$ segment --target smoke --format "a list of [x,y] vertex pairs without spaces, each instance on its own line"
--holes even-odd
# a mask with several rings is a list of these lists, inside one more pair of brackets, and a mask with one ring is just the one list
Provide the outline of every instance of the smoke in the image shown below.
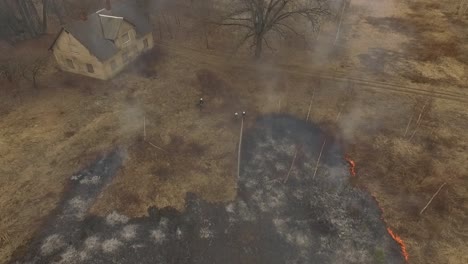
[[120,135],[134,135],[143,131],[143,125],[144,113],[142,109],[138,104],[134,104],[130,105],[126,104],[122,110],[121,108],[119,115],[118,114],[119,119]]
[[112,226],[122,224],[126,224],[129,220],[128,216],[122,215],[114,211],[106,217],[106,223]]
[[111,253],[117,250],[118,249],[122,246],[123,246],[123,243],[115,238],[113,238],[111,239],[105,240],[102,244],[102,248],[103,252],[107,253]]
[[52,235],[51,235],[46,238],[41,246],[41,254],[45,256],[51,255],[52,254],[60,250],[66,246],[66,245],[62,236],[58,234],[54,234]]
[[121,232],[121,237],[127,241],[129,241],[135,239],[137,235],[137,231],[138,225],[131,224],[133,225],[128,225],[124,226],[124,227]]
[[349,110],[340,117],[338,124],[340,131],[341,136],[348,142],[355,142],[356,137],[356,133],[359,133],[363,131],[365,127],[369,126],[370,121],[366,118],[364,110],[361,107],[357,106]]

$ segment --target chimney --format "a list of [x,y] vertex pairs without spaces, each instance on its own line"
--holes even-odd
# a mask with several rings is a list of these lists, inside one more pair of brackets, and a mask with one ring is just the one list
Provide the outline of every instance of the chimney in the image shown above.
[[111,0],[105,0],[105,9],[109,11],[112,9],[111,4]]

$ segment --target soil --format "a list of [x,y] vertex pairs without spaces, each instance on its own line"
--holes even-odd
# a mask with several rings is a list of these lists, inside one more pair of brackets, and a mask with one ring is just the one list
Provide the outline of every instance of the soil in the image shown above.
[[[158,220],[148,212],[149,208],[178,220],[192,213],[187,201],[203,201],[200,208],[225,214],[224,206],[239,201],[237,195],[242,183],[237,180],[237,147],[239,136],[239,123],[233,112],[247,111],[245,131],[255,127],[257,117],[277,112],[285,113],[298,119],[309,120],[338,141],[344,153],[356,162],[356,177],[351,180],[356,190],[367,190],[380,206],[387,226],[402,238],[408,250],[410,263],[468,263],[467,229],[468,193],[468,121],[467,57],[468,51],[466,18],[457,18],[455,4],[450,1],[385,1],[353,0],[345,13],[343,28],[335,46],[336,21],[328,22],[314,44],[315,49],[292,47],[279,41],[274,52],[266,51],[262,62],[255,62],[246,57],[248,50],[242,50],[234,57],[226,52],[235,37],[233,32],[214,32],[210,40],[210,50],[206,49],[205,40],[192,31],[190,18],[180,17],[180,27],[173,26],[171,33],[155,31],[158,49],[145,64],[143,73],[137,65],[107,83],[57,71],[53,65],[40,79],[38,89],[32,89],[27,82],[1,84],[0,111],[0,263],[31,258],[26,252],[31,244],[39,246],[49,231],[46,227],[63,206],[70,189],[70,177],[92,166],[97,159],[117,148],[123,153],[121,167],[102,188],[86,212],[86,219],[93,219],[98,228],[109,228],[109,237],[126,226],[110,227],[103,219],[127,217],[129,221],[157,221],[149,227],[156,227]],[[236,233],[245,241],[256,240],[251,233],[260,228],[252,224],[244,227],[245,233]],[[447,183],[423,214],[419,213],[442,183]],[[119,242],[104,236],[107,250],[120,247]],[[78,252],[84,243],[81,236],[73,246]],[[34,41],[15,48],[29,49],[35,47]],[[204,107],[198,107],[199,97],[204,97]],[[284,243],[284,238],[277,234],[278,244]],[[192,192],[197,198],[185,199]],[[376,221],[379,231],[385,226]],[[375,209],[376,204],[369,202],[369,208]],[[142,132],[146,118],[146,135]],[[291,153],[284,157],[289,163]],[[292,176],[290,185],[298,177]]]

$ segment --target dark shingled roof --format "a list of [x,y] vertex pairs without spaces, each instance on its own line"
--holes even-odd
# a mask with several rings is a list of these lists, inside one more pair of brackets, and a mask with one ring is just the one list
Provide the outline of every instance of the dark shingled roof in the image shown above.
[[105,38],[110,40],[114,40],[118,37],[118,33],[122,24],[124,20],[123,18],[110,17],[101,15],[99,15],[100,17],[102,28],[103,33]]
[[[120,23],[109,23],[108,19],[101,20],[104,16],[99,15],[120,17],[135,26],[136,31],[138,36],[146,35],[152,31],[151,26],[147,18],[134,1],[125,1],[114,5],[113,5],[111,10],[104,9],[92,14],[87,17],[87,20],[78,20],[65,25],[64,29],[75,37],[79,41],[94,55],[101,60],[106,60],[110,58],[120,50],[118,48],[111,39],[116,37],[115,27]],[[105,29],[107,31],[104,35]]]

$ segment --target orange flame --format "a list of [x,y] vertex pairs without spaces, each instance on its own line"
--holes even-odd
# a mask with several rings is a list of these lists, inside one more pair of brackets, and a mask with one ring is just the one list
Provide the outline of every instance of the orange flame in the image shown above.
[[350,170],[350,174],[353,176],[356,176],[356,172],[355,168],[356,166],[355,162],[348,157],[346,155],[345,159],[348,163],[350,167],[349,170]]
[[408,261],[409,255],[407,251],[406,247],[403,240],[388,227],[387,226],[387,231],[390,235],[399,245],[401,249],[401,251],[406,261]]
[[[399,236],[388,227],[386,227],[387,231],[394,241],[400,246],[401,250],[401,252],[406,262],[408,262],[409,256],[408,252],[407,251],[406,246],[402,238]],[[347,156],[345,156],[345,160],[348,162],[349,166],[350,173],[352,176],[356,176],[356,172],[355,167],[356,169],[356,163],[351,159]],[[373,199],[376,203],[380,211],[381,219],[384,223],[387,226],[387,224],[383,216],[383,208],[381,208],[379,203],[377,199],[373,194],[369,192],[369,193]]]

